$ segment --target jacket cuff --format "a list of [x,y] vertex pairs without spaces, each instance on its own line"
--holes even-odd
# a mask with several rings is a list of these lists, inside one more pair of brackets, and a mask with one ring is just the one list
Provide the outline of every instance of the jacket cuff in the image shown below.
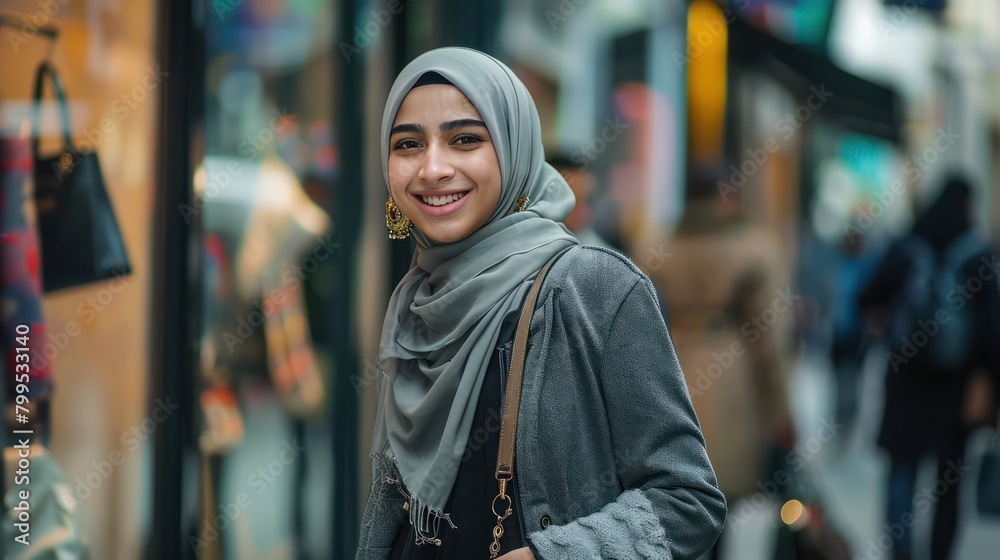
[[623,492],[616,500],[595,513],[560,526],[552,525],[545,529],[527,535],[539,560],[555,560],[587,558],[633,558],[647,560],[673,560],[665,532],[654,512],[653,504],[639,489]]

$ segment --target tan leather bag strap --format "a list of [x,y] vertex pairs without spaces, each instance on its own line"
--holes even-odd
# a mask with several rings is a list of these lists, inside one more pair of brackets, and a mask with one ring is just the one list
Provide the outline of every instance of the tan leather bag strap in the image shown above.
[[533,310],[544,279],[548,271],[557,259],[569,249],[565,249],[550,259],[537,274],[529,291],[518,321],[514,342],[512,360],[505,393],[505,404],[501,427],[496,473],[499,488],[499,492],[491,504],[491,510],[497,517],[497,524],[493,531],[493,541],[490,546],[490,558],[495,558],[499,553],[501,546],[499,541],[504,532],[503,521],[513,513],[511,497],[506,494],[506,483],[513,478],[515,442],[528,334]]
[[[543,281],[549,269],[565,250],[553,257],[538,273],[528,294],[519,318],[514,342],[511,365],[506,387],[505,406],[502,421],[496,471],[496,479],[506,481],[513,477],[513,459],[524,366],[526,357],[527,338],[533,309]],[[505,485],[501,483],[501,494],[504,495]]]

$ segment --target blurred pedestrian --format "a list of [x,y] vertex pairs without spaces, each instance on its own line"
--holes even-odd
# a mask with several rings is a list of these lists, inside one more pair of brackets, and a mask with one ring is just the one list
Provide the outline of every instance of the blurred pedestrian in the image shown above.
[[[575,205],[570,187],[544,159],[539,116],[526,87],[509,68],[488,55],[466,48],[444,48],[425,53],[405,67],[390,90],[382,122],[381,153],[385,181],[390,192],[386,215],[390,238],[416,237],[417,253],[389,301],[379,350],[378,403],[372,442],[373,483],[361,524],[358,559],[465,559],[499,555],[502,560],[542,558],[667,558],[693,560],[706,551],[719,534],[726,511],[651,283],[635,265],[617,253],[580,244],[561,222]],[[508,375],[514,389],[516,365],[524,363],[522,390],[505,396]],[[524,325],[517,353],[512,350],[515,328]],[[535,284],[541,269],[554,261],[543,283]],[[537,307],[526,295],[537,286]],[[499,451],[517,449],[512,459]],[[520,405],[517,413],[497,412]]]
[[612,249],[611,245],[598,234],[594,226],[592,202],[596,193],[597,181],[595,174],[589,169],[573,163],[570,158],[564,155],[556,155],[548,159],[548,163],[560,173],[570,187],[576,200],[576,204],[571,212],[565,219],[563,223],[577,238],[581,244],[602,247]]
[[[976,237],[970,218],[971,189],[964,176],[949,177],[937,199],[921,213],[909,234],[892,243],[858,298],[859,305],[867,313],[876,332],[884,331],[890,340],[885,385],[885,405],[877,444],[889,453],[890,463],[886,528],[893,540],[896,560],[912,559],[914,508],[925,511],[934,505],[930,560],[946,560],[956,532],[958,481],[963,474],[963,455],[969,427],[962,421],[972,374],[984,361],[987,346],[996,342],[984,340],[986,318],[978,310],[996,285],[997,265],[987,257],[985,244]],[[915,487],[919,461],[928,454],[938,462],[932,501]]]
[[832,264],[830,314],[832,325],[832,335],[830,354],[836,388],[834,423],[843,426],[843,434],[849,434],[854,423],[858,406],[858,387],[865,345],[865,322],[857,304],[857,297],[871,275],[875,262],[864,250],[863,239],[849,234],[844,236]]
[[[744,219],[736,195],[720,196],[715,185],[721,175],[713,168],[696,168],[692,173],[685,210],[675,233],[665,243],[671,256],[665,265],[650,272],[651,279],[670,304],[669,327],[705,438],[708,453],[732,512],[737,510],[736,502],[757,492],[770,464],[775,443],[783,449],[791,448],[794,440],[787,397],[787,380],[791,350],[787,346],[795,296],[781,280],[787,274],[779,260],[780,244],[765,230]],[[720,558],[721,540],[713,549],[712,558]]]

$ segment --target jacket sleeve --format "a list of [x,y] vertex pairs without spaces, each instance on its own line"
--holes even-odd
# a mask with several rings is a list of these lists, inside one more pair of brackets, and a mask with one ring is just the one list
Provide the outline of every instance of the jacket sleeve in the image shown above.
[[560,526],[553,525],[528,535],[535,555],[543,560],[591,558],[619,558],[685,560],[697,559],[714,544],[723,528],[727,504],[719,489],[672,342],[665,325],[650,281],[642,275],[625,297],[613,321],[604,347],[599,376],[610,425],[617,474],[624,491],[611,503],[594,513]]

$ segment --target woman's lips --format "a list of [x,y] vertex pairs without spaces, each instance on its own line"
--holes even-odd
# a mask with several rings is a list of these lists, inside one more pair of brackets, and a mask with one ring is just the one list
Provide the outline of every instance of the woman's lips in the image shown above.
[[464,205],[465,201],[469,198],[471,191],[466,191],[464,195],[458,200],[440,206],[436,206],[425,203],[421,195],[413,195],[419,208],[427,215],[438,217],[447,215],[456,211]]

